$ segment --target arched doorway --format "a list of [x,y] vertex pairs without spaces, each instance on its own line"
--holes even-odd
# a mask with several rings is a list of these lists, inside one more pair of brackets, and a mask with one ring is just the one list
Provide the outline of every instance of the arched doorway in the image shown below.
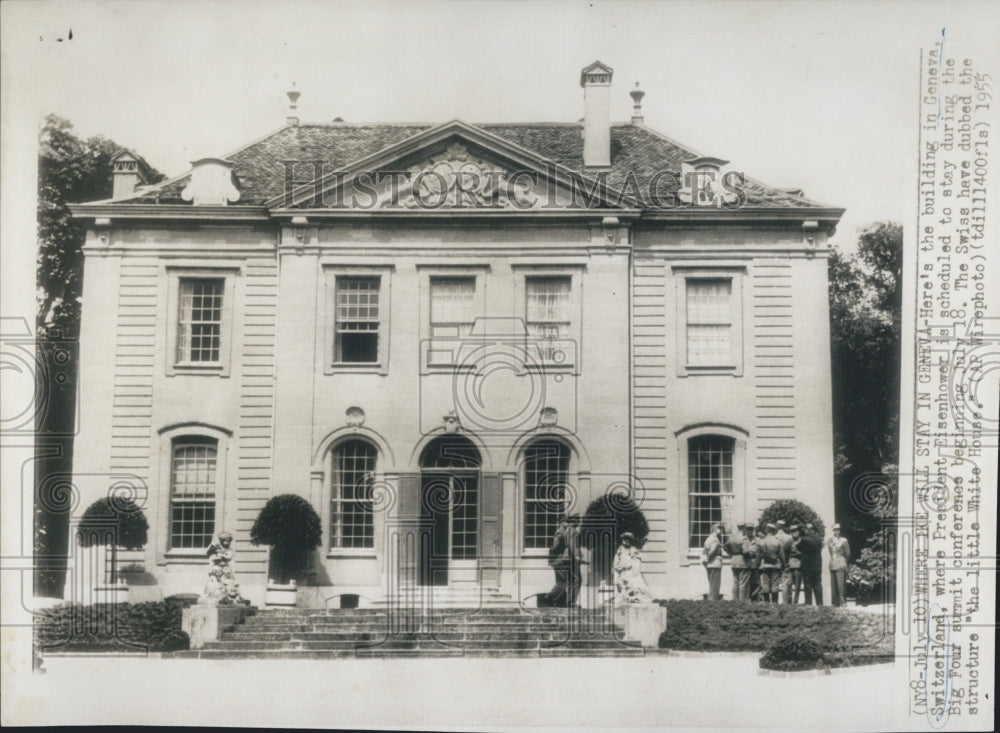
[[444,435],[430,442],[420,455],[421,483],[421,520],[430,533],[425,535],[420,547],[419,582],[425,585],[446,585],[451,581],[476,580],[479,539],[480,490],[482,481],[481,468],[482,460],[479,451],[469,439],[459,435]]

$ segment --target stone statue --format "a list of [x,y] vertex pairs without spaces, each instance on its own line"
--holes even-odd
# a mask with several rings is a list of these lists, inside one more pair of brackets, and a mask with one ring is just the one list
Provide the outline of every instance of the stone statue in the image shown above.
[[232,568],[232,562],[235,554],[231,547],[233,536],[227,532],[223,532],[218,535],[218,541],[211,544],[207,551],[207,555],[209,559],[209,577],[200,600],[202,604],[215,605],[248,604],[249,602],[242,598]]
[[616,553],[613,563],[616,597],[618,603],[651,603],[654,599],[641,574],[641,560],[639,551],[635,544],[635,536],[629,532],[624,532],[621,537],[621,543]]

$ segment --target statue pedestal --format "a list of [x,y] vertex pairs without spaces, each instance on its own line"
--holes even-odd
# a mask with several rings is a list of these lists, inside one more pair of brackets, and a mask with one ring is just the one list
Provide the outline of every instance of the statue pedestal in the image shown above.
[[666,608],[657,604],[634,603],[618,605],[615,609],[615,620],[617,624],[623,626],[625,633],[624,641],[639,641],[643,647],[657,648],[660,635],[666,628],[667,619]]
[[243,618],[251,613],[250,607],[243,605],[224,605],[218,606],[197,604],[184,609],[182,613],[182,630],[187,633],[190,639],[190,649],[197,649],[202,648],[206,642],[218,640],[223,632],[242,622]]

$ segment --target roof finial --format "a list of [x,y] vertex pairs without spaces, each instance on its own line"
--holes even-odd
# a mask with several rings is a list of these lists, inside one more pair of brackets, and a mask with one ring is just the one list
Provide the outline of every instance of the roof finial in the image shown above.
[[289,101],[289,113],[286,119],[287,124],[295,126],[299,125],[299,119],[297,115],[297,102],[302,93],[294,89],[296,82],[292,82],[292,88],[287,94]]
[[642,110],[641,102],[646,93],[639,88],[639,82],[637,81],[635,86],[636,88],[629,92],[633,102],[633,113],[631,119],[631,123],[644,123],[644,118]]

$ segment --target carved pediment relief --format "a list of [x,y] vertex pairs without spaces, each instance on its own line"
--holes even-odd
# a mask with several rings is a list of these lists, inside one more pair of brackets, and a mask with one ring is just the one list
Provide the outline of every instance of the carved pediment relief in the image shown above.
[[477,208],[531,210],[539,207],[542,202],[536,192],[538,177],[529,171],[511,171],[473,155],[461,142],[452,143],[444,152],[404,171],[394,172],[382,172],[376,190],[378,194],[374,209],[400,208],[418,210]]

